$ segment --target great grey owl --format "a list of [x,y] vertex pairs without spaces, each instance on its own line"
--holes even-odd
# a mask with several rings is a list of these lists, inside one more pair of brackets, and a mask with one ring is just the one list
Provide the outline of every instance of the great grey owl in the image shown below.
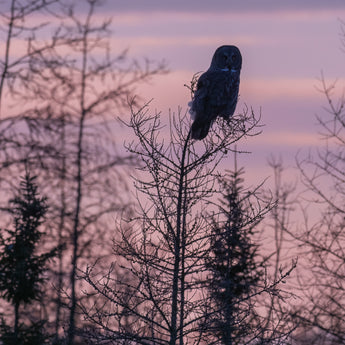
[[240,74],[242,63],[242,57],[240,51],[236,46],[229,45],[225,45],[218,48],[215,52],[212,59],[211,64],[208,70],[200,76],[197,83],[196,90],[190,103],[190,113],[194,121],[191,128],[191,138],[200,140],[206,137],[213,121],[219,116],[228,119],[234,114],[238,98],[240,78]]

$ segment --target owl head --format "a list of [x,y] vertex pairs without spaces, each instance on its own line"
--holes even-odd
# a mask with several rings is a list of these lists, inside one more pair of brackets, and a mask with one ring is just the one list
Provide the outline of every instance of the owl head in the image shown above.
[[236,71],[240,71],[242,64],[242,57],[240,51],[236,46],[228,45],[224,45],[217,48],[213,56],[210,68],[213,69],[219,69],[227,71],[231,71],[232,70]]

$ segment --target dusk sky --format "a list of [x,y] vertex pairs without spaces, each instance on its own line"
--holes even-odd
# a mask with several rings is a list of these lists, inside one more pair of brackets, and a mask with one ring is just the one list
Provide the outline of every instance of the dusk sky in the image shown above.
[[[344,72],[345,48],[341,41],[342,20],[345,20],[345,0],[303,1],[247,1],[178,1],[139,0],[117,1],[110,1],[103,7],[99,9],[99,14],[113,18],[112,27],[112,40],[115,54],[119,49],[129,47],[131,56],[139,58],[144,57],[155,60],[165,59],[171,73],[155,78],[149,86],[137,90],[148,99],[154,99],[150,109],[162,111],[162,117],[168,117],[168,110],[176,111],[180,105],[186,112],[190,94],[184,84],[188,84],[194,73],[208,69],[214,50],[219,46],[225,44],[237,45],[241,50],[243,58],[240,91],[240,99],[236,112],[240,112],[245,104],[253,108],[256,113],[262,112],[263,133],[249,141],[240,143],[239,148],[245,148],[253,153],[240,156],[240,163],[246,167],[247,176],[257,181],[271,174],[265,161],[271,154],[282,157],[286,165],[293,168],[296,153],[300,150],[307,153],[308,149],[320,144],[315,118],[315,114],[321,115],[326,104],[324,96],[316,89],[320,86],[319,78],[322,72],[329,83],[337,81],[338,93],[342,93],[345,83]],[[232,165],[232,157],[229,157],[229,169]]]
[[[317,344],[344,343],[345,295],[344,205],[345,187],[343,170],[344,144],[332,155],[336,142],[324,140],[316,116],[334,118],[322,89],[322,81],[328,86],[335,85],[332,95],[335,104],[341,104],[340,118],[345,115],[345,0],[62,0],[54,1],[0,0],[0,36],[1,194],[0,201],[4,230],[0,230],[0,263],[6,270],[0,273],[0,298],[7,300],[15,312],[13,317],[7,303],[0,307],[0,338],[24,339],[31,326],[42,324],[42,337],[58,343],[80,344],[84,335],[92,343],[117,343],[203,344],[229,342],[305,344],[314,336]],[[181,132],[171,135],[168,127],[180,119],[177,115],[171,122],[171,115],[180,112],[189,117],[190,83],[195,74],[208,71],[215,49],[223,45],[237,45],[242,55],[239,97],[235,115],[252,110],[261,121],[258,135],[241,139],[229,149],[230,140],[216,147],[218,140],[209,145],[196,140],[190,148],[182,142]],[[130,117],[132,91],[148,104],[147,116]],[[155,75],[141,73],[146,61],[165,62],[168,72]],[[41,297],[23,294],[23,267],[30,268],[40,258],[43,266],[26,275],[32,282],[24,285]],[[273,159],[281,161],[285,169],[279,185],[268,162]],[[33,249],[28,257],[22,255],[29,224],[36,234],[30,245]],[[330,123],[330,132],[344,139],[345,126]],[[225,174],[225,170],[234,170],[235,158],[244,175]],[[315,157],[315,164],[303,164],[299,171],[296,161]],[[255,121],[234,129],[236,139]],[[328,144],[329,150],[324,158],[316,151]],[[303,171],[311,180],[310,186],[303,181]],[[52,259],[48,267],[42,257]],[[153,116],[161,113],[161,123]],[[13,227],[8,221],[13,216]]]

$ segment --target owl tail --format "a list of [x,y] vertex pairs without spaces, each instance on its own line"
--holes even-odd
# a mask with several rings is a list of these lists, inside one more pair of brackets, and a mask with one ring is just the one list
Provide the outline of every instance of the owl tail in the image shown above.
[[212,122],[211,120],[207,121],[199,121],[196,119],[193,123],[191,129],[191,136],[193,139],[200,140],[204,139],[207,135],[209,131]]

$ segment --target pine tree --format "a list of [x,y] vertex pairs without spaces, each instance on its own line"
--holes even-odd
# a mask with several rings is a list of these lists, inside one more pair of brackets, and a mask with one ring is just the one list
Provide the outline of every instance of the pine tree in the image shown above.
[[206,265],[210,272],[207,282],[209,294],[211,312],[207,310],[210,316],[204,325],[205,333],[213,335],[214,343],[227,345],[247,343],[248,335],[252,332],[258,335],[258,329],[253,332],[255,313],[250,297],[254,294],[263,272],[256,260],[258,246],[252,242],[253,229],[262,218],[262,213],[256,212],[251,201],[253,194],[244,192],[242,175],[244,171],[236,168],[220,181],[223,197],[219,215],[222,219],[213,219],[210,254],[206,260]]
[[20,323],[20,306],[30,304],[41,297],[41,289],[44,279],[42,275],[46,268],[47,260],[56,255],[56,248],[44,254],[36,253],[43,233],[38,230],[43,221],[47,209],[46,197],[40,197],[35,182],[36,177],[31,177],[27,171],[21,182],[19,195],[10,201],[11,206],[11,213],[13,213],[13,230],[6,229],[0,233],[0,289],[1,297],[7,300],[14,307],[14,322],[13,327],[8,326],[3,319],[1,327],[1,339],[4,344],[41,344],[45,343],[45,336],[43,333],[43,328],[44,320],[39,320],[29,325],[26,323]]

